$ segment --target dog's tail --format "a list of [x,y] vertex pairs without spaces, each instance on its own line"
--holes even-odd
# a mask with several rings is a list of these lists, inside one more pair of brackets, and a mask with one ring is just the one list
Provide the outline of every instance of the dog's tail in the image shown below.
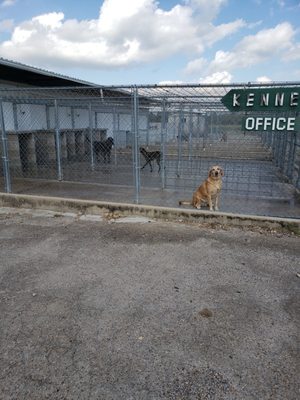
[[192,205],[192,204],[191,200],[180,200],[179,203],[180,207],[182,205]]

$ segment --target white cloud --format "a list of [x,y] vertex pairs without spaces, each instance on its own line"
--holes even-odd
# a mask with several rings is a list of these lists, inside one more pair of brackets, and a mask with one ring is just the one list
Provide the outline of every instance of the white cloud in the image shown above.
[[[296,43],[297,30],[287,21],[269,29],[263,29],[255,34],[246,36],[230,50],[218,50],[212,60],[204,58],[204,51],[223,39],[238,32],[241,28],[258,29],[261,21],[249,25],[242,19],[233,20],[223,24],[216,24],[215,19],[223,6],[227,4],[229,0],[178,0],[178,4],[167,10],[162,8],[158,0],[132,0],[128,1],[112,0],[104,0],[96,18],[87,20],[67,19],[62,12],[54,12],[36,16],[15,26],[12,20],[0,20],[0,32],[11,32],[10,38],[0,43],[0,53],[2,57],[48,68],[70,67],[101,68],[115,68],[163,60],[179,54],[188,57],[190,60],[183,72],[197,80],[201,77],[201,82],[229,83],[235,70],[246,68],[274,59],[288,62],[300,59],[300,43]],[[0,5],[13,5],[16,0],[4,0]]]
[[205,42],[207,46],[209,46],[220,40],[221,40],[226,37],[231,35],[236,32],[241,28],[246,26],[246,24],[242,19],[238,19],[238,20],[225,24],[219,24],[221,25],[215,27],[211,27],[211,29],[207,31],[207,33],[203,35],[203,39]]
[[293,61],[300,60],[300,43],[296,43],[292,45],[284,55],[284,57],[283,61]]
[[207,60],[203,58],[199,58],[189,62],[186,67],[184,71],[186,74],[190,74],[191,75],[196,74],[204,69],[204,68],[207,64]]
[[36,21],[42,26],[51,30],[54,30],[61,27],[62,26],[62,22],[64,18],[64,14],[61,12],[59,13],[54,12],[50,13],[39,16],[33,18],[32,21]]
[[175,81],[169,80],[167,81],[162,81],[157,84],[162,86],[167,85],[177,85],[184,84],[185,82],[178,80],[173,80]]
[[262,22],[264,21],[260,20],[252,23],[248,23],[247,26],[249,29],[253,29],[257,27],[262,24]]
[[227,71],[221,71],[223,72],[218,72],[214,73],[211,75],[200,79],[200,83],[205,84],[224,84],[231,83],[232,79],[232,75]]
[[13,6],[16,2],[18,0],[5,0],[1,2],[1,7],[8,7]]
[[192,8],[200,11],[204,19],[213,20],[218,14],[222,6],[226,5],[228,2],[228,0],[185,0],[186,5],[191,7]]
[[257,34],[244,37],[234,48],[233,50],[228,52],[220,50],[216,52],[214,60],[210,64],[207,72],[212,73],[225,70],[232,71],[239,68],[246,68],[268,60],[275,56],[283,59],[287,53],[296,45],[292,43],[296,32],[290,24],[286,22],[277,25],[273,28],[259,31]]
[[179,53],[200,55],[206,47],[235,32],[245,24],[240,20],[214,26],[213,20],[227,0],[188,0],[168,10],[162,9],[156,0],[132,0],[128,1],[110,0],[104,0],[97,19],[86,20],[66,19],[63,13],[54,12],[37,16],[16,26],[10,39],[0,44],[0,52],[3,57],[46,67],[65,65],[105,68],[118,67],[161,60]]
[[263,83],[268,83],[273,81],[268,77],[266,76],[260,76],[262,77],[258,77],[256,80],[256,82]]
[[14,43],[17,45],[24,43],[34,34],[34,31],[20,28],[21,27],[17,27],[14,31],[13,36]]
[[[206,77],[199,80],[204,83],[209,83],[216,82],[225,83],[230,82],[232,78],[232,74],[235,70],[248,68],[273,59],[274,57],[279,61],[285,61],[287,62],[300,59],[300,43],[294,43],[296,32],[290,23],[285,22],[277,25],[273,28],[261,30],[254,35],[245,36],[241,41],[237,43],[231,51],[218,50],[215,54],[214,59],[210,61],[202,57],[193,60],[188,63],[184,72],[193,75],[204,76]],[[265,77],[262,78],[270,79]]]

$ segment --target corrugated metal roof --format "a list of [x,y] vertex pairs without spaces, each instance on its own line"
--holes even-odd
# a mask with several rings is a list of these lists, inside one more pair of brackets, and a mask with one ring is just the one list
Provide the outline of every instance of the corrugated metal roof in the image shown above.
[[[5,67],[17,69],[40,75],[46,77],[52,78],[59,79],[63,81],[68,81],[78,85],[90,86],[94,87],[99,85],[79,79],[52,72],[53,71],[43,70],[43,69],[31,66],[18,62],[6,59],[0,57],[0,66],[5,66]],[[5,78],[2,75],[1,79]]]

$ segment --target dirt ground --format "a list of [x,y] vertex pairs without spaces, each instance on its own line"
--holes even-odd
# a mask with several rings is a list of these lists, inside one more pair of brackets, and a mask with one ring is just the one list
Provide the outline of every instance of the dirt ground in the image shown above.
[[299,237],[274,232],[244,231],[239,229],[217,230],[205,227],[129,218],[115,222],[93,218],[34,211],[17,213],[2,209],[0,213],[0,344],[0,398],[4,400],[16,399],[37,400],[49,399],[80,400],[117,399],[140,400],[172,399],[299,400],[299,264],[300,254]]

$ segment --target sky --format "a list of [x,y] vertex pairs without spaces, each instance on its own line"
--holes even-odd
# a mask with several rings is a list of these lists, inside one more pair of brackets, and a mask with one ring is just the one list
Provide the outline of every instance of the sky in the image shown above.
[[0,0],[0,57],[101,85],[114,85],[188,83],[207,84],[257,82],[300,81],[300,0],[84,0]]

